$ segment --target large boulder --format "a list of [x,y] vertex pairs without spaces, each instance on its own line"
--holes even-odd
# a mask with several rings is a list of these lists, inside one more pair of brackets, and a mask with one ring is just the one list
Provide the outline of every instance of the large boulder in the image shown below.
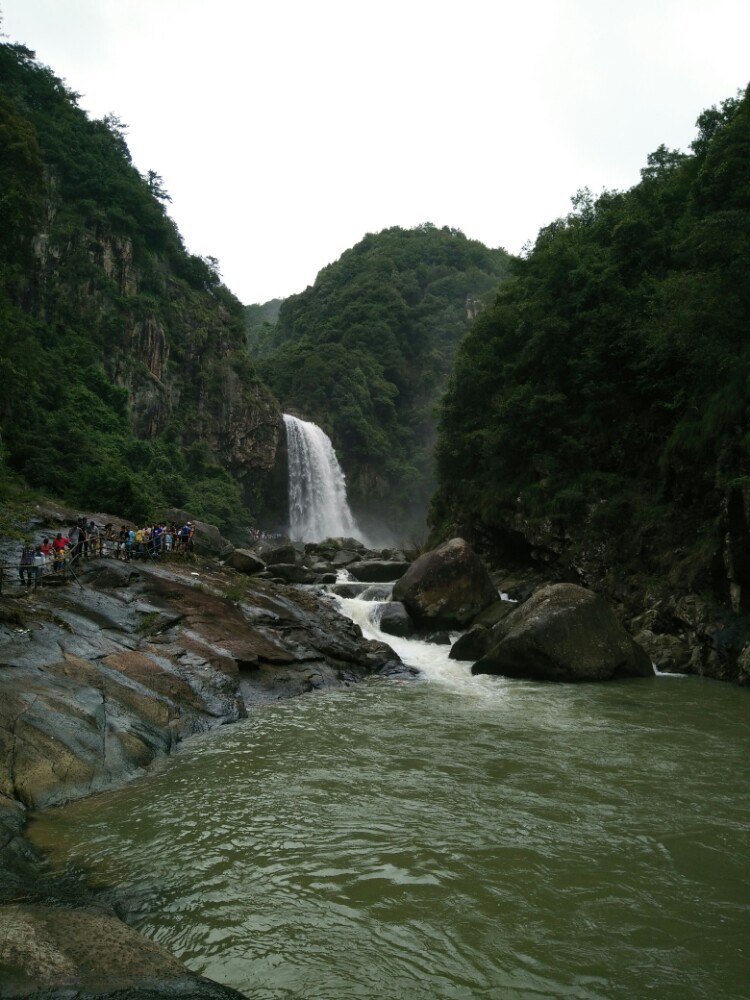
[[414,625],[403,604],[396,602],[389,602],[382,605],[380,613],[379,625],[382,632],[399,637],[404,637],[412,635],[414,631]]
[[390,582],[402,577],[408,569],[410,564],[405,561],[381,560],[370,559],[361,561],[350,565],[348,570],[351,576],[360,581],[369,582]]
[[348,566],[350,564],[361,559],[360,553],[347,549],[342,549],[336,553],[330,561],[332,566],[336,568]]
[[293,543],[289,542],[270,549],[266,555],[267,565],[286,564],[300,564],[302,561],[302,555],[298,549]]
[[437,624],[443,626],[465,626],[486,607],[497,600],[498,595],[482,562],[466,541],[460,538],[454,538],[418,558],[396,584],[393,591],[393,599],[403,602],[412,618],[419,624]]
[[287,583],[296,584],[311,584],[316,582],[316,574],[311,570],[299,565],[292,563],[287,564],[283,563],[275,563],[270,567],[275,577],[281,579]]
[[602,597],[584,588],[571,584],[557,584],[542,588],[512,614],[494,628],[500,639],[472,668],[472,674],[499,674],[507,677],[559,681],[597,681],[620,677],[639,677],[654,676],[651,661],[643,649],[631,638]]
[[168,509],[165,515],[167,521],[176,524],[178,529],[188,521],[192,523],[195,529],[193,544],[194,551],[199,555],[213,557],[219,559],[226,559],[231,553],[234,547],[231,542],[222,536],[219,530],[215,525],[195,519],[189,512],[179,509]]
[[231,554],[227,562],[231,567],[244,574],[249,575],[254,575],[266,569],[266,564],[253,552],[247,549],[243,549],[237,548]]

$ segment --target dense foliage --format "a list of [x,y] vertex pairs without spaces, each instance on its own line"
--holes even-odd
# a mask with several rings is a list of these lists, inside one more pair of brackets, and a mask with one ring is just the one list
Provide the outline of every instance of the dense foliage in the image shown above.
[[[220,282],[213,263],[188,254],[163,202],[168,198],[156,173],[141,176],[131,163],[122,125],[117,119],[90,120],[77,105],[77,96],[21,46],[0,46],[0,284],[0,426],[4,460],[30,484],[90,509],[106,509],[143,520],[162,505],[184,506],[227,527],[246,519],[239,487],[201,440],[196,394],[200,394],[204,429],[218,405],[225,376],[232,371],[248,387],[256,380],[245,350],[243,307]],[[148,367],[148,352],[165,363]]]
[[750,97],[746,94],[702,113],[690,154],[660,148],[649,157],[640,184],[625,193],[609,192],[595,200],[584,190],[574,200],[574,212],[542,229],[530,254],[513,264],[513,276],[463,341],[443,408],[439,446],[439,490],[431,512],[439,534],[461,524],[467,531],[497,539],[511,528],[540,515],[560,519],[568,532],[616,536],[635,553],[695,545],[716,534],[717,518],[750,478],[750,338]]
[[248,349],[255,355],[265,353],[265,343],[273,334],[273,327],[277,321],[283,300],[276,298],[261,304],[253,304],[245,306],[244,312]]
[[433,485],[432,456],[435,423],[434,412],[453,362],[455,349],[485,295],[495,291],[507,268],[508,255],[502,250],[490,250],[459,232],[426,224],[410,231],[395,227],[366,237],[320,273],[313,286],[283,302],[276,326],[266,326],[255,343],[260,373],[287,409],[322,426],[330,435],[349,477],[350,493],[356,506],[401,521],[406,511],[422,517]]

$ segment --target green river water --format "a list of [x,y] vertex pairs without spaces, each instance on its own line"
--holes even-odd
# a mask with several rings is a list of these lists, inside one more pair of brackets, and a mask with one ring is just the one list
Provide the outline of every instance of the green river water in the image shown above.
[[[371,998],[660,998],[738,998],[750,995],[750,691],[691,678],[662,677],[597,685],[546,685],[469,676],[469,666],[448,661],[445,648],[396,639],[392,644],[425,673],[419,682],[380,681],[258,708],[247,721],[188,742],[176,756],[127,787],[41,814],[32,821],[31,834],[57,867],[80,866],[92,882],[114,892],[131,924],[181,957],[189,967],[260,1000]],[[346,600],[346,610],[366,626],[372,605]]]

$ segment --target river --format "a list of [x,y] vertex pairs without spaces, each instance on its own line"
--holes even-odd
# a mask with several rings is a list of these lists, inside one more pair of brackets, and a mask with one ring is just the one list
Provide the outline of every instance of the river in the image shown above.
[[[34,817],[29,832],[61,871],[73,865],[115,899],[129,922],[182,958],[190,968],[262,1000],[536,998],[747,998],[750,986],[750,691],[694,678],[665,677],[587,685],[548,685],[470,676],[469,665],[449,661],[446,647],[389,638],[404,660],[422,668],[421,681],[373,681],[348,689],[260,707],[245,721],[191,741],[142,780]],[[342,600],[345,610],[368,629],[372,603]]]

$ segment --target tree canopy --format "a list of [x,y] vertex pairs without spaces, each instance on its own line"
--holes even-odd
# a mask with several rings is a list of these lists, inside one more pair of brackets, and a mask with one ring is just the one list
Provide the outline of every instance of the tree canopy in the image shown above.
[[93,121],[78,106],[77,97],[23,46],[0,44],[0,377],[3,386],[0,420],[5,468],[22,475],[29,484],[86,507],[112,510],[138,518],[150,517],[160,505],[184,506],[227,527],[247,520],[239,486],[209,449],[190,450],[190,445],[205,438],[213,415],[220,410],[224,381],[233,374],[252,392],[256,379],[245,348],[243,307],[223,285],[212,263],[190,255],[163,204],[169,197],[157,172],[141,176],[132,164],[125,137],[126,126],[113,115]]
[[456,346],[487,295],[492,295],[508,270],[508,255],[502,250],[492,250],[454,230],[426,224],[411,230],[396,227],[367,236],[319,274],[313,286],[282,302],[276,325],[267,325],[253,341],[261,375],[286,408],[321,425],[330,434],[350,480],[350,493],[357,507],[390,519],[402,519],[407,511],[422,517],[433,485],[434,410],[452,366]]
[[727,493],[750,480],[750,436],[747,431],[750,396],[750,97],[746,93],[700,115],[696,140],[687,154],[660,147],[649,156],[639,184],[627,192],[577,193],[571,214],[544,227],[526,258],[512,262],[512,276],[463,341],[442,409],[438,454],[439,484],[431,515],[438,534],[460,525],[467,531],[495,540],[526,517],[559,517],[566,530],[614,535],[631,551],[644,552],[644,538],[657,539],[651,547],[681,546],[713,533]]

